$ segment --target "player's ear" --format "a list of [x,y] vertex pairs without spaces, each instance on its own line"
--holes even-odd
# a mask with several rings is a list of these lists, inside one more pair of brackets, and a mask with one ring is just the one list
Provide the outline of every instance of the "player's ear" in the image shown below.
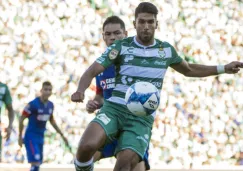
[[105,41],[105,37],[103,36],[105,36],[104,32],[102,32],[102,36],[104,41]]
[[136,28],[136,21],[134,19],[133,23],[135,30]]
[[128,36],[128,32],[126,30],[125,32],[125,36],[127,37]]
[[158,21],[156,21],[156,27],[155,27],[157,30],[158,26]]

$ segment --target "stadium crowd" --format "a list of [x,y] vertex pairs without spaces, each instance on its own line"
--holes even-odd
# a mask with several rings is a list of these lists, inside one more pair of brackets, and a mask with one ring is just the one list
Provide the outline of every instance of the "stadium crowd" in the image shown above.
[[[0,81],[8,84],[13,98],[13,105],[17,116],[14,122],[14,130],[9,141],[3,144],[3,162],[15,162],[19,163],[26,162],[24,150],[19,149],[17,141],[18,127],[18,118],[27,102],[31,100],[38,95],[42,82],[48,80],[53,83],[53,94],[51,98],[55,105],[55,116],[58,124],[68,138],[73,149],[77,148],[80,136],[89,122],[94,116],[89,114],[85,111],[85,104],[95,93],[93,85],[86,93],[86,102],[79,104],[70,102],[70,96],[76,89],[79,77],[89,65],[104,51],[105,45],[102,39],[102,24],[106,17],[113,14],[121,17],[124,21],[130,36],[135,34],[132,24],[135,6],[141,1],[137,0],[74,0],[1,0],[0,8]],[[195,78],[186,78],[170,69],[166,76],[161,97],[161,103],[155,120],[150,148],[150,160],[151,166],[173,166],[186,168],[207,165],[243,165],[238,159],[243,156],[243,71],[236,75],[223,75],[201,79]],[[198,1],[190,0],[153,0],[160,12],[158,16],[159,26],[155,37],[167,41],[176,47],[181,56],[190,62],[215,65],[222,64],[235,60],[242,60],[243,34],[243,3],[238,0],[202,0]],[[71,153],[65,147],[59,136],[55,134],[53,129],[48,125],[44,150],[45,162],[52,163],[71,163],[73,158]],[[8,120],[2,109],[2,130],[6,127]],[[114,164],[115,158],[99,161],[104,164]]]

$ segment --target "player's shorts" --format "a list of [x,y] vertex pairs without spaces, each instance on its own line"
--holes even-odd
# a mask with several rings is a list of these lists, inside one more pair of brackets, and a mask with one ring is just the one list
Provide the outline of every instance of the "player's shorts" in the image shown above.
[[36,162],[42,163],[43,159],[43,147],[44,143],[33,139],[27,138],[25,136],[24,142],[27,154],[27,158],[29,163]]
[[115,150],[115,156],[119,152],[125,149],[129,149],[135,152],[139,155],[141,161],[142,160],[148,147],[150,140],[151,136],[151,132],[154,119],[153,116],[139,117],[131,114],[128,110],[126,106],[106,101],[105,102],[102,108],[101,108],[92,122],[96,122],[100,124],[103,128],[109,140],[107,144],[117,139],[118,140],[118,144]]
[[[106,158],[113,157],[115,153],[115,150],[117,146],[117,142],[118,144],[117,140],[115,140],[110,143],[104,146],[105,147],[101,150],[102,158]],[[144,163],[145,161],[145,166],[146,170],[150,170],[150,166],[148,158],[149,154],[148,150],[150,149],[148,148],[145,153],[144,157],[143,158]]]

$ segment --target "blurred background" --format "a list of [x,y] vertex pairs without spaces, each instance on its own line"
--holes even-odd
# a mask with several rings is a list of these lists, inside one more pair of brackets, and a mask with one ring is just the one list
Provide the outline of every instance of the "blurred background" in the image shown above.
[[[142,1],[136,0],[0,0],[0,81],[8,85],[13,99],[13,107],[16,114],[13,132],[9,141],[3,139],[2,158],[3,163],[27,163],[25,150],[18,147],[18,119],[25,105],[39,94],[42,82],[48,80],[53,83],[53,94],[50,99],[54,102],[55,106],[54,114],[58,124],[68,139],[75,153],[80,138],[85,128],[94,115],[87,114],[85,110],[86,102],[94,96],[94,83],[86,93],[85,103],[75,104],[70,101],[70,96],[76,89],[80,76],[95,59],[101,55],[105,48],[102,38],[102,25],[107,16],[117,15],[123,19],[125,23],[130,37],[136,34],[132,24],[135,8]],[[169,69],[166,76],[161,97],[161,102],[154,125],[150,148],[150,163],[152,168],[157,167],[174,166],[184,168],[194,168],[204,166],[224,166],[243,165],[243,71],[235,75],[224,75],[209,77],[201,79],[193,78],[187,78]],[[156,34],[156,38],[171,43],[177,50],[180,56],[192,63],[198,63],[211,65],[224,64],[236,60],[243,61],[243,0],[151,0],[159,10],[158,18],[159,24]],[[71,164],[73,159],[72,155],[65,146],[60,137],[49,124],[46,134],[44,150],[44,162],[54,164]],[[8,123],[7,112],[2,105],[1,115],[2,121],[1,126],[3,137]],[[116,160],[113,158],[99,161],[100,165],[113,165]]]

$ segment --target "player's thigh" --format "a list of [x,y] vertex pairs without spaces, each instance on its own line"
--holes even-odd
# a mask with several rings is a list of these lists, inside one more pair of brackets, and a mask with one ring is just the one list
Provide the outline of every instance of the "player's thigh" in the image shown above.
[[146,169],[144,161],[142,161],[138,163],[133,170],[134,171],[146,171]]
[[79,149],[86,150],[96,150],[105,143],[106,137],[105,131],[104,130],[101,126],[101,125],[95,122],[90,122],[83,134],[81,139],[80,140],[79,145]]
[[145,122],[139,118],[137,118],[129,117],[124,125],[123,130],[119,137],[118,141],[118,145],[116,150],[116,154],[120,151],[126,149],[130,149],[137,153],[142,161],[143,159],[149,144],[151,136],[152,124],[154,123]]
[[127,169],[131,169],[135,167],[140,160],[140,156],[137,153],[130,149],[126,149],[119,151],[116,156],[117,160],[115,167],[114,171],[115,170],[119,170],[121,168]]
[[103,129],[107,138],[106,144],[111,142],[116,139],[117,139],[118,135],[119,128],[120,118],[117,111],[114,109],[106,105],[104,105],[97,113],[95,118],[92,121],[92,123],[96,123],[100,125]]
[[29,139],[26,139],[24,142],[26,150],[28,162],[31,163],[40,163],[38,164],[42,163],[42,159],[41,154],[40,144],[39,143]]

